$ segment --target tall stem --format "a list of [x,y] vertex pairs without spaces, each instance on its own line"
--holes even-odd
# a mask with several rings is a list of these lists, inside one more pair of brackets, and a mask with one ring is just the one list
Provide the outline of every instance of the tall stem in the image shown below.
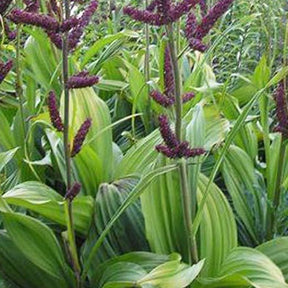
[[[149,95],[150,90],[148,84],[147,84],[150,80],[150,62],[149,64],[150,58],[150,41],[149,28],[149,24],[146,23],[145,26],[145,44],[146,48],[145,53],[144,67],[145,79],[146,84],[148,88],[148,93]],[[146,110],[147,115],[148,119],[148,133],[152,132],[153,129],[151,107],[151,99],[148,95]],[[148,4],[148,0],[145,0],[145,8],[147,8]]]
[[[63,36],[63,45],[62,60],[63,64],[62,71],[64,95],[64,147],[66,170],[66,179],[67,191],[71,188],[72,184],[71,168],[71,164],[69,130],[69,117],[70,99],[69,90],[67,86],[69,75],[69,64],[68,60],[69,55],[68,38],[68,31]],[[70,250],[73,268],[77,279],[78,287],[80,282],[80,272],[81,270],[79,262],[77,250],[73,225],[72,208],[72,204],[70,198],[65,201],[65,213],[67,228],[69,248]],[[64,0],[65,21],[70,18],[70,0]]]
[[[179,168],[181,187],[182,198],[185,228],[187,237],[187,245],[189,265],[193,263],[198,262],[198,257],[196,240],[193,235],[192,226],[192,217],[191,194],[190,187],[188,182],[187,165],[186,161],[183,157],[179,163]],[[182,108],[181,85],[181,80],[176,49],[175,41],[173,32],[173,28],[172,24],[166,25],[166,30],[169,41],[169,45],[171,57],[172,67],[174,76],[175,84],[175,109],[176,117],[175,130],[176,136],[179,141],[182,141]]]
[[[25,148],[25,139],[26,131],[24,110],[24,106],[23,91],[22,87],[21,66],[21,34],[22,26],[21,24],[17,24],[16,33],[16,95],[19,101],[19,106],[20,112],[21,122],[23,137],[23,148]],[[21,5],[21,1],[17,0],[17,7],[19,7],[19,9]]]
[[276,231],[276,214],[279,206],[281,194],[281,183],[282,179],[285,153],[286,149],[286,145],[282,139],[281,141],[281,145],[279,158],[276,185],[275,194],[274,194],[272,210],[270,216],[269,220],[267,224],[267,239],[265,240],[271,240],[273,237],[273,235]]

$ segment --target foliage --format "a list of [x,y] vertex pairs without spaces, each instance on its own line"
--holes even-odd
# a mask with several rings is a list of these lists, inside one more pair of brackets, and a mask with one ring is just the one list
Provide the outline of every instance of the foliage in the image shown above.
[[[144,9],[146,4],[141,1],[118,1],[99,1],[98,9],[75,50],[57,49],[48,38],[46,29],[17,23],[12,25],[6,12],[1,12],[1,59],[5,62],[13,57],[15,65],[0,85],[0,287],[46,287],[92,287],[115,288],[136,287],[191,288],[229,287],[288,288],[287,176],[287,136],[274,129],[277,122],[272,90],[287,77],[287,2],[236,0],[218,21],[208,36],[200,40],[209,45],[205,53],[190,49],[185,34],[185,17],[161,27],[145,24],[132,20],[123,13],[127,5]],[[175,84],[180,86],[182,94],[193,92],[194,98],[179,106],[174,88],[176,103],[172,108],[160,106],[149,95],[152,90],[166,95],[167,87],[167,48],[176,50],[176,59],[171,60]],[[195,157],[167,157],[154,149],[167,141],[157,115],[166,114],[171,125],[167,128],[177,140],[177,146],[186,142],[190,149],[205,149]],[[84,78],[100,76],[95,86],[67,90],[66,76],[79,76],[78,71],[89,71]],[[56,96],[56,111],[63,120],[64,132],[54,128],[47,96],[53,90]],[[91,1],[75,1],[71,12],[80,17]],[[71,159],[69,154],[80,132],[81,151]],[[28,9],[28,1],[12,1],[10,8]],[[4,23],[17,32],[17,38],[9,41]],[[40,13],[49,15],[46,5],[50,1],[40,1]],[[203,17],[203,11],[198,6],[193,10],[199,22]],[[80,128],[87,119],[92,122],[90,129],[84,130]],[[219,1],[206,1],[209,9]],[[74,183],[81,183],[81,190],[74,190]],[[68,34],[59,30],[64,40]],[[179,67],[178,83],[175,75]],[[67,94],[70,102],[67,107]]]

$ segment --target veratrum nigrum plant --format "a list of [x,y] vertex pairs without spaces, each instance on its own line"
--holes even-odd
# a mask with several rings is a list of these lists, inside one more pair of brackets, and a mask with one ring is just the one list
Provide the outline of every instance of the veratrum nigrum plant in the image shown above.
[[[279,236],[279,211],[287,174],[283,161],[273,161],[272,155],[285,159],[287,114],[285,78],[287,71],[286,66],[272,77],[264,55],[253,75],[241,78],[253,86],[254,92],[245,106],[240,106],[236,96],[223,83],[218,83],[209,62],[215,43],[209,39],[210,30],[218,28],[222,16],[234,10],[238,0],[205,1],[201,0],[156,0],[140,2],[132,1],[123,8],[118,1],[109,1],[110,17],[98,27],[97,1],[63,0],[21,0],[0,2],[2,34],[0,76],[0,279],[0,287],[43,288],[129,287],[192,288],[227,287],[288,287],[287,258],[288,238]],[[117,126],[138,116],[136,126],[144,124],[146,136],[139,140],[132,129],[131,148],[123,148],[118,141]],[[280,82],[274,95],[278,127],[270,117],[270,88]],[[262,163],[256,147],[264,142],[267,159]],[[99,39],[93,38],[95,29],[98,35],[109,32]],[[124,107],[128,117],[116,114]],[[83,37],[89,29],[89,44]],[[275,177],[275,167],[281,176]],[[116,33],[120,26],[124,30]]]

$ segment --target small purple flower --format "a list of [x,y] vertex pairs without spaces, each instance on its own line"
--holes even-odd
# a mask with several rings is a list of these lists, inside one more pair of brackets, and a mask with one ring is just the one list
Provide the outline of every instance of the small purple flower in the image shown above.
[[79,20],[75,17],[71,17],[70,19],[64,21],[60,26],[60,30],[62,33],[70,30],[79,24]]
[[191,38],[188,40],[190,48],[193,50],[198,51],[203,53],[204,52],[208,49],[208,46],[204,44],[201,40],[195,38]]
[[201,12],[202,16],[206,15],[207,11],[207,5],[206,0],[200,0],[199,3],[201,10]]
[[[179,18],[190,11],[200,0],[184,0],[176,4],[172,4],[170,0],[158,0],[153,2],[148,6],[146,10],[140,10],[136,8],[129,6],[124,7],[123,12],[135,20],[152,25],[159,26],[166,25],[170,23],[176,22]],[[155,12],[153,11],[158,10]]]
[[71,157],[75,157],[80,151],[82,147],[84,141],[87,135],[92,124],[92,120],[91,118],[87,118],[83,123],[79,129],[73,141],[73,147],[71,153]]
[[152,0],[150,4],[147,6],[146,10],[152,12],[157,8],[158,4],[159,1],[157,0]]
[[47,30],[46,33],[50,39],[53,44],[59,49],[61,50],[62,48],[62,37],[60,33],[52,31]]
[[214,5],[202,19],[201,23],[199,24],[194,33],[194,37],[197,39],[202,40],[209,32],[219,18],[227,11],[234,0],[220,0]]
[[167,96],[156,90],[155,90],[150,93],[150,97],[156,102],[162,106],[166,108],[172,106],[175,102],[175,98],[168,98]]
[[57,20],[50,16],[42,14],[38,14],[24,11],[19,9],[15,9],[13,10],[12,10],[8,17],[10,20],[16,24],[25,24],[32,25],[43,28],[46,30],[54,31],[58,31],[59,29],[59,24]]
[[67,199],[71,201],[73,201],[75,197],[79,194],[82,186],[80,183],[76,182],[72,185],[72,186],[67,192],[65,195],[65,199],[67,200]]
[[169,124],[168,117],[165,115],[160,115],[158,118],[159,122],[160,130],[161,135],[166,145],[170,148],[174,148],[179,145],[179,141],[177,140],[176,136],[172,130],[171,129]]
[[8,39],[9,40],[11,41],[15,39],[17,35],[17,32],[15,31],[11,31],[11,30],[6,20],[4,19],[3,18],[4,26],[4,30],[6,35]]
[[168,14],[170,10],[171,6],[171,0],[158,0],[157,11],[159,16],[166,17],[168,17]]
[[173,159],[185,157],[183,158],[189,158],[199,156],[205,153],[205,150],[202,148],[193,148],[193,149],[189,147],[189,143],[187,141],[179,142],[176,136],[172,130],[171,129],[169,124],[168,117],[164,115],[160,115],[159,118],[160,133],[164,141],[165,145],[164,144],[160,144],[155,147],[157,151],[161,153],[167,157]]
[[6,63],[0,62],[0,84],[1,84],[12,68],[13,66],[13,61],[11,60],[7,61]]
[[12,0],[1,0],[0,7],[0,15],[3,16],[9,7],[12,2]]
[[48,97],[48,106],[50,117],[51,122],[53,126],[57,131],[62,132],[64,131],[64,126],[58,109],[57,104],[56,96],[54,91],[50,91]]
[[199,0],[183,0],[183,1],[178,3],[171,8],[169,15],[172,21],[173,22],[177,21],[181,17],[186,14],[199,3]]
[[75,48],[79,42],[84,31],[85,25],[86,27],[89,23],[93,15],[96,11],[98,6],[98,2],[94,0],[91,1],[91,2],[82,15],[78,20],[79,20],[78,25],[73,29],[71,31],[68,36],[69,48],[70,51],[74,49],[76,49]]
[[168,17],[166,20],[161,17],[160,18],[158,14],[155,14],[147,10],[143,10],[143,11],[130,6],[127,6],[123,8],[123,13],[129,16],[133,19],[140,22],[146,23],[151,25],[160,26],[167,24],[168,24]]
[[70,89],[75,89],[79,88],[90,87],[94,85],[99,82],[99,77],[97,76],[89,76],[89,72],[85,71],[83,71],[71,77],[70,77],[68,81],[67,86]]
[[60,18],[61,16],[61,9],[60,9],[56,0],[50,0],[50,1],[46,3],[47,9],[48,9],[48,13],[51,17],[53,14]]
[[170,51],[169,47],[167,46],[165,50],[164,63],[164,84],[165,88],[164,93],[167,97],[172,99],[174,98],[175,86],[175,81],[172,67],[172,63]]
[[187,92],[189,93],[185,93],[182,97],[182,102],[185,103],[186,103],[195,97],[195,94],[192,92]]
[[287,105],[286,92],[285,81],[281,81],[278,85],[278,86],[274,93],[274,98],[276,105],[276,115],[279,123],[277,129],[278,132],[282,132],[288,129],[288,109]]
[[37,13],[39,11],[40,5],[39,0],[25,0],[22,2],[24,2],[26,6],[25,10],[26,12]]
[[157,152],[161,153],[167,157],[168,158],[172,159],[177,158],[177,155],[174,149],[172,148],[170,148],[165,145],[159,144],[160,145],[156,145],[156,148],[155,146]]
[[194,38],[194,33],[197,26],[197,20],[195,14],[192,12],[190,12],[187,17],[187,19],[185,27],[185,35],[188,40],[192,38]]

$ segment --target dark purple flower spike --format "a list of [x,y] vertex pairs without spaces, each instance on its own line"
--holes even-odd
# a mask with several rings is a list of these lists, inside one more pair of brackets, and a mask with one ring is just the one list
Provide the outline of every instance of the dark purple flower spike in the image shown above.
[[48,106],[51,122],[54,128],[58,130],[56,131],[63,132],[64,128],[64,127],[59,111],[57,106],[57,102],[55,92],[51,91],[50,90],[48,97]]
[[187,92],[189,93],[185,93],[182,97],[182,100],[183,104],[184,104],[190,101],[191,100],[195,97],[195,94],[192,92]]
[[160,115],[159,118],[160,133],[164,141],[164,144],[161,144],[156,146],[156,150],[161,153],[167,157],[172,159],[185,157],[183,158],[189,158],[199,156],[205,153],[205,150],[202,148],[189,148],[189,144],[187,141],[179,142],[176,137],[175,133],[171,130],[168,119],[169,118],[165,115]]
[[68,81],[67,86],[70,89],[75,89],[79,88],[90,87],[98,83],[99,81],[99,77],[97,76],[89,76],[89,72],[83,71],[71,77],[70,77]]
[[124,7],[123,12],[135,20],[152,25],[159,26],[170,24],[177,21],[181,17],[185,14],[189,12],[196,4],[198,4],[199,0],[184,0],[181,2],[176,4],[172,4],[170,0],[156,0],[151,3],[145,10],[140,10],[136,8],[129,6]]
[[150,93],[150,97],[156,102],[163,107],[167,108],[171,106],[175,103],[175,98],[168,98],[167,96],[156,90],[154,90]]
[[62,49],[62,39],[63,33],[68,32],[68,41],[69,51],[74,50],[78,44],[84,32],[85,28],[89,23],[98,6],[98,2],[96,0],[92,0],[86,9],[80,17],[72,17],[68,20],[61,23],[60,19],[61,15],[57,2],[54,0],[50,0],[47,5],[48,11],[48,15],[37,13],[39,9],[39,5],[37,1],[35,2],[31,0],[25,0],[27,6],[25,10],[16,9],[12,10],[9,15],[9,19],[13,22],[17,24],[26,24],[31,25],[42,28],[47,34],[50,39],[55,45],[58,49]]
[[194,37],[197,39],[201,40],[207,35],[214,25],[219,18],[224,14],[225,14],[234,0],[220,0],[214,5],[202,19],[201,23],[199,24],[194,33]]
[[288,137],[288,111],[286,95],[287,87],[285,87],[285,81],[281,81],[278,85],[278,86],[274,93],[274,99],[276,103],[276,114],[278,121],[278,125],[274,130],[281,133],[286,137]]
[[0,15],[3,16],[9,7],[12,2],[12,0],[1,0],[0,5]]
[[10,20],[16,24],[25,24],[32,25],[43,28],[43,29],[51,31],[58,31],[60,26],[57,20],[52,17],[47,15],[28,12],[19,9],[15,9],[13,10],[12,10],[8,17]]
[[1,84],[12,68],[13,66],[13,61],[11,60],[7,61],[6,63],[0,62],[0,84]]
[[72,187],[68,190],[65,196],[65,199],[70,199],[68,200],[73,201],[75,197],[79,194],[82,186],[80,183],[76,182],[75,182]]
[[175,81],[172,66],[172,62],[171,57],[170,50],[167,45],[165,50],[164,61],[164,84],[165,88],[164,93],[167,97],[171,99],[174,98],[175,86]]
[[80,151],[91,126],[92,122],[91,118],[87,118],[83,123],[75,136],[73,141],[73,145],[71,153],[71,157],[75,157]]

